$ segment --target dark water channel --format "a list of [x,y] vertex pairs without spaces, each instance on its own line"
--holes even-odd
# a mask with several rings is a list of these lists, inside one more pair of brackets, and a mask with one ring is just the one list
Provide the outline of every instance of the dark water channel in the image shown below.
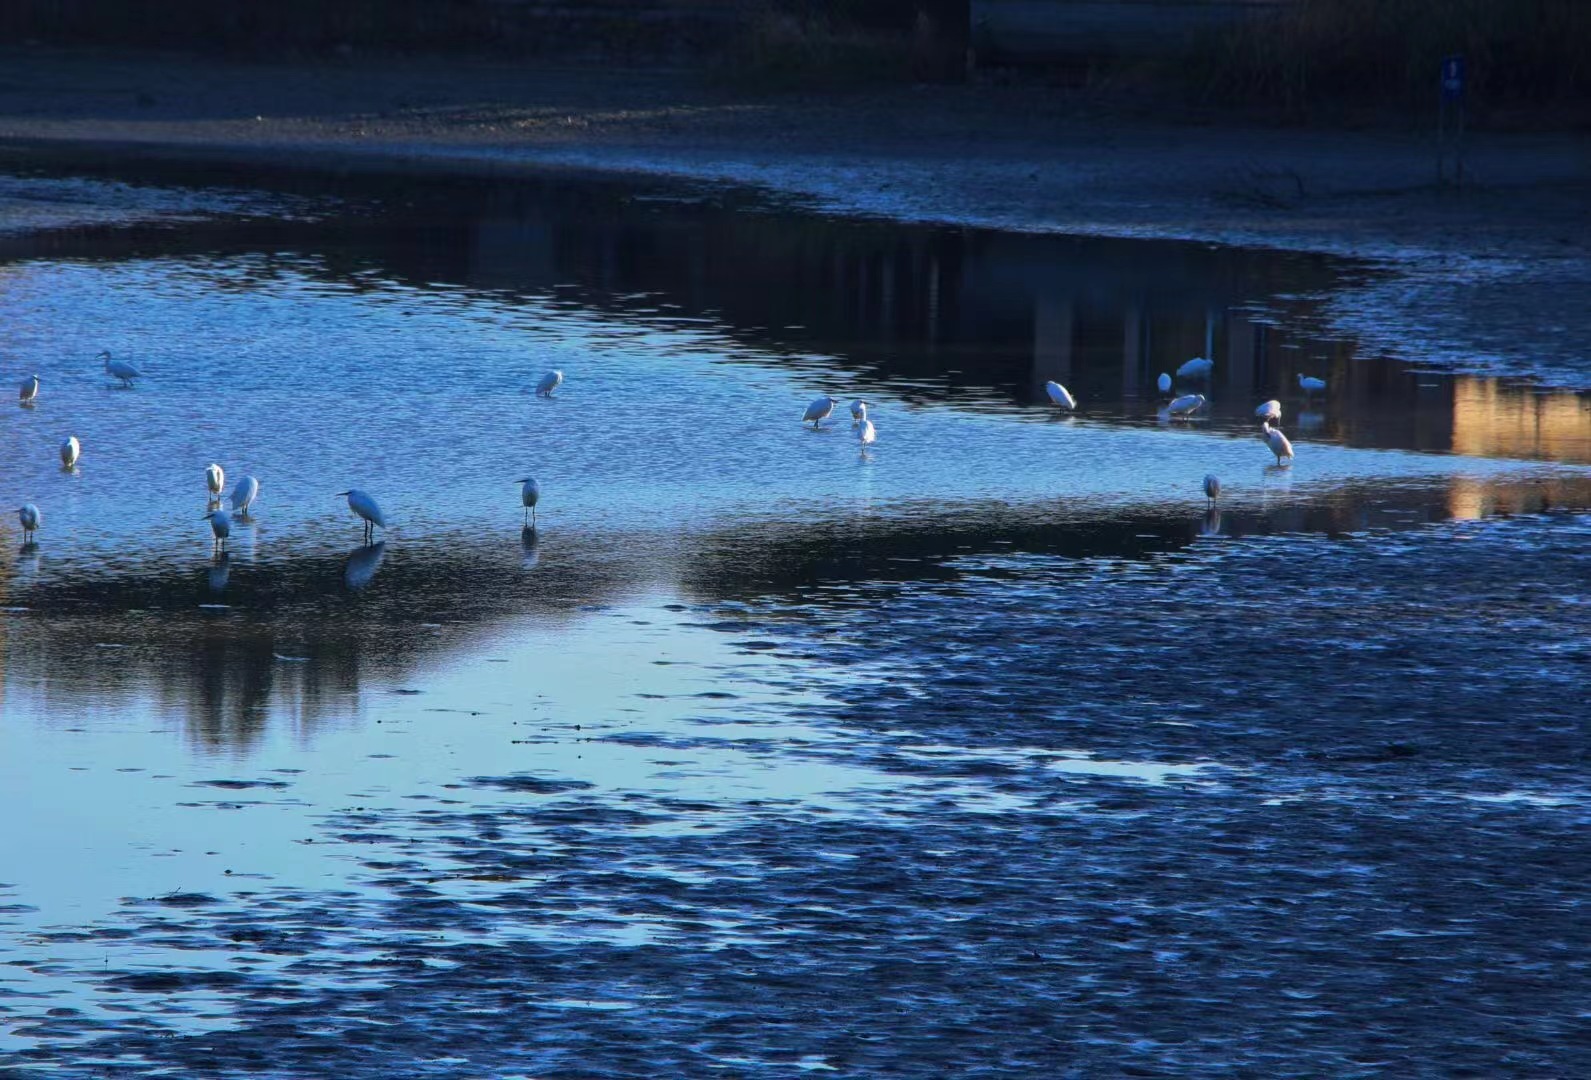
[[[1573,1075],[1586,1073],[1586,695],[1591,669],[1591,396],[1405,365],[1328,334],[1323,303],[1372,269],[1323,258],[1173,244],[1035,237],[807,216],[730,189],[556,176],[472,181],[55,161],[16,151],[0,177],[0,376],[40,375],[39,401],[0,420],[0,505],[39,504],[45,524],[28,546],[8,516],[0,548],[0,1075],[454,1076],[947,1075]],[[213,555],[202,479],[209,462],[261,479],[259,504]],[[1168,420],[1155,378],[1199,354],[1216,360],[1198,417]],[[870,401],[879,441],[864,451],[840,413],[818,432],[798,420],[815,394]],[[1254,406],[1278,398],[1297,458],[1280,469],[1255,435]],[[372,492],[393,520],[370,547],[335,491]],[[119,389],[93,358],[104,348],[144,369],[135,389]],[[539,478],[538,529],[522,529],[516,480]],[[1044,403],[1048,378],[1080,399],[1071,417]],[[70,433],[84,446],[77,469],[63,472],[55,448]],[[549,367],[567,377],[551,400],[532,393]],[[1224,481],[1218,510],[1199,491],[1207,471]]]

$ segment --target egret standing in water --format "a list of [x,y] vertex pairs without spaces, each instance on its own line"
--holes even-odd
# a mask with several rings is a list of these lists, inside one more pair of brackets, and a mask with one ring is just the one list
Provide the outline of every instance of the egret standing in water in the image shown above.
[[38,396],[40,381],[38,374],[32,374],[21,383],[19,394],[19,403],[23,406],[32,406]]
[[550,398],[555,390],[561,385],[564,377],[562,371],[554,369],[545,374],[539,382],[535,393],[539,396]]
[[1207,474],[1204,478],[1203,489],[1208,501],[1208,505],[1214,506],[1220,496],[1221,486],[1220,479],[1213,474]]
[[525,512],[527,525],[534,525],[535,519],[535,510],[539,500],[539,485],[533,477],[526,477],[517,482],[521,484],[521,499]]
[[336,494],[346,496],[349,509],[364,520],[364,535],[367,542],[373,538],[373,530],[376,525],[386,529],[387,524],[378,505],[371,496],[359,489],[352,489]]
[[123,361],[113,359],[111,354],[108,350],[104,350],[96,357],[104,361],[104,368],[107,373],[121,381],[124,387],[131,388],[133,384],[133,380],[141,376],[140,372],[131,365]]
[[1055,381],[1046,381],[1044,388],[1051,403],[1055,406],[1070,411],[1075,410],[1077,405],[1076,399],[1065,387]]
[[1208,376],[1213,367],[1213,361],[1209,359],[1200,357],[1195,357],[1180,365],[1176,371],[1177,377],[1186,379],[1201,378]]
[[858,441],[861,447],[865,448],[876,441],[876,429],[867,414],[867,405],[863,402],[858,402],[861,406],[861,413],[859,417]]
[[1255,416],[1270,424],[1280,424],[1282,412],[1280,402],[1273,399],[1263,403],[1255,408]]
[[73,470],[80,456],[81,450],[79,440],[74,436],[69,436],[60,446],[59,453],[64,469],[69,471]]
[[230,533],[231,520],[227,512],[223,509],[218,508],[211,511],[204,516],[210,523],[216,547],[224,548]]
[[1160,394],[1165,395],[1170,395],[1172,391],[1173,383],[1171,375],[1167,373],[1162,373],[1158,376],[1157,385]]
[[1167,405],[1167,412],[1172,416],[1187,416],[1199,410],[1207,402],[1203,394],[1187,394],[1176,398]]
[[811,422],[816,431],[821,421],[829,417],[837,401],[831,397],[825,396],[813,400],[806,409],[801,422]]
[[1327,385],[1325,380],[1321,378],[1299,374],[1298,378],[1299,386],[1308,397],[1320,392],[1324,392]]
[[22,531],[24,544],[32,542],[41,520],[40,512],[35,504],[29,503],[19,508],[18,516]]
[[232,512],[237,513],[242,517],[247,517],[249,509],[259,492],[259,483],[256,478],[251,475],[245,475],[234,488],[230,499]]
[[209,498],[210,505],[218,505],[221,499],[221,494],[224,488],[224,471],[220,465],[212,463],[205,470],[205,477]]
[[1294,456],[1292,445],[1283,432],[1267,424],[1263,425],[1262,437],[1271,451],[1276,456],[1278,467],[1282,464],[1284,458],[1291,462]]

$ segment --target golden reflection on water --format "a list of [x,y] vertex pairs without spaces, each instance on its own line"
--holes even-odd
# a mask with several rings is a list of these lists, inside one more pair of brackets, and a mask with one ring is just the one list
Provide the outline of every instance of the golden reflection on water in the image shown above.
[[1531,458],[1575,462],[1591,462],[1591,398],[1568,391],[1541,392],[1525,387],[1508,387],[1495,378],[1460,376],[1453,379],[1453,420],[1452,451],[1469,456]]

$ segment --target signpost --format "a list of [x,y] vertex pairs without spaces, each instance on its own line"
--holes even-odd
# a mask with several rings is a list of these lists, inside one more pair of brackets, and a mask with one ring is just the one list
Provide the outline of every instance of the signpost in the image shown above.
[[1467,76],[1465,56],[1451,55],[1443,58],[1440,65],[1439,87],[1438,142],[1438,184],[1446,182],[1446,155],[1451,140],[1454,160],[1454,184],[1459,187],[1463,184],[1464,162],[1465,99]]

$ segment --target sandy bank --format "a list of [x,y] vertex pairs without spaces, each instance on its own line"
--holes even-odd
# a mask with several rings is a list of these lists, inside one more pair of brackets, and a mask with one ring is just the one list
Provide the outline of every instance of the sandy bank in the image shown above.
[[1469,187],[1437,189],[1434,139],[1428,130],[1322,131],[1243,126],[1184,117],[1176,126],[1100,106],[1072,93],[1029,87],[897,87],[861,93],[775,96],[729,92],[688,73],[611,71],[447,62],[263,65],[29,51],[4,56],[8,78],[0,88],[0,140],[42,140],[94,152],[225,156],[230,159],[482,171],[574,166],[758,185],[829,211],[1028,230],[1162,237],[1312,250],[1377,259],[1395,271],[1336,303],[1338,327],[1409,355],[1475,369],[1529,371],[1558,383],[1591,384],[1581,344],[1591,336],[1591,312],[1568,297],[1591,279],[1591,152],[1577,134],[1479,135],[1468,140]]

